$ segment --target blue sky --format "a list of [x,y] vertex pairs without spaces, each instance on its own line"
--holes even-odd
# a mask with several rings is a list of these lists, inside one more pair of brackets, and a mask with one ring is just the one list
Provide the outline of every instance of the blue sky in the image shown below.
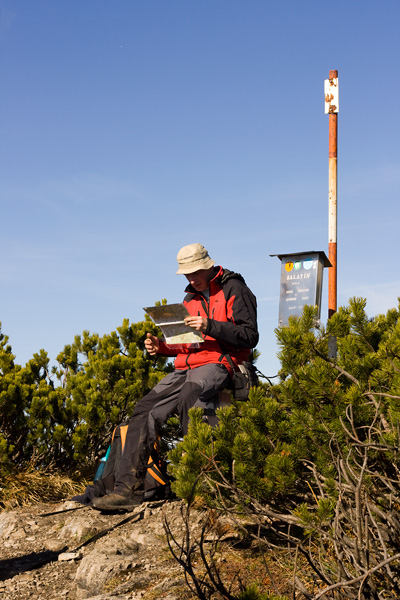
[[[352,296],[365,296],[370,317],[397,305],[400,288],[398,260],[399,192],[399,112],[400,4],[399,0],[362,1],[173,0],[34,0],[0,0],[0,200],[1,238],[0,271],[2,332],[9,336],[18,364],[23,364],[43,347],[54,365],[57,354],[83,330],[104,334],[115,330],[125,317],[134,322],[143,319],[143,308],[163,298],[175,303],[182,299],[185,279],[175,274],[177,249],[188,243],[203,242],[217,263],[241,273],[258,298],[261,357],[257,366],[267,375],[275,375],[279,367],[274,330],[278,326],[280,261],[269,254],[328,249],[328,116],[324,114],[324,82],[332,68],[339,70],[340,98],[338,149],[338,304],[345,305]],[[325,269],[321,318],[327,320],[328,273]]]

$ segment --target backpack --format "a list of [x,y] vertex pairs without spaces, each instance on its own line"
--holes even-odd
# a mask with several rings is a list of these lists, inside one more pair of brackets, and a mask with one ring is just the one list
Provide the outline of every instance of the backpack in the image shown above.
[[[83,504],[89,504],[94,497],[100,497],[112,492],[117,477],[122,455],[125,445],[128,423],[123,423],[115,428],[112,434],[111,442],[105,455],[101,460],[94,477],[93,484],[87,486],[86,490],[82,495],[74,496],[71,500],[77,501]],[[156,443],[149,457],[146,475],[144,482],[144,501],[166,499],[171,497],[170,479],[167,475],[165,466],[161,460],[159,455],[158,448]]]
[[257,369],[252,362],[245,361],[238,365],[237,371],[231,357],[221,344],[221,348],[225,354],[222,354],[220,360],[224,357],[228,360],[233,371],[232,384],[232,389],[234,398],[239,401],[247,401],[249,394],[251,388],[259,385]]
[[243,401],[244,400],[248,400],[248,397],[250,389],[259,385],[256,367],[250,362],[246,361],[238,365],[239,370],[234,372],[233,381],[233,391],[235,399]]

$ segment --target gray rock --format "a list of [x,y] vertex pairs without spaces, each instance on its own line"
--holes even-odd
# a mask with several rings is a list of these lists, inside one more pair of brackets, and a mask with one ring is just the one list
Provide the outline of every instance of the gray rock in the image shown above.
[[83,554],[82,552],[65,552],[58,555],[58,561],[66,561],[77,560],[82,558]]
[[11,537],[17,537],[17,539],[21,539],[21,530],[23,530],[23,524],[20,516],[15,512],[4,512],[0,514],[0,539],[7,541]]
[[45,549],[56,552],[62,550],[65,546],[65,545],[64,541],[59,539],[60,538],[49,538],[44,540],[43,544]]
[[95,517],[85,513],[84,519],[78,512],[67,518],[64,525],[60,531],[59,537],[64,540],[73,538],[76,543],[81,541],[99,532],[103,528],[101,523],[96,522]]
[[136,563],[128,557],[123,557],[116,555],[105,555],[104,553],[94,551],[83,559],[77,571],[75,581],[77,585],[76,592],[76,597],[79,599],[89,598],[94,595],[101,593],[106,583],[121,573],[131,571],[135,568]]

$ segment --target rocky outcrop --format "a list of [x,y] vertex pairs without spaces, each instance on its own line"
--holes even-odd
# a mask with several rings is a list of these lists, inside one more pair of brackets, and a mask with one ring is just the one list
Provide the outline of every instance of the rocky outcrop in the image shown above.
[[168,550],[162,519],[162,510],[166,511],[168,521],[178,532],[183,530],[180,515],[181,501],[145,503],[130,513],[123,515],[105,515],[71,501],[56,505],[42,505],[0,513],[0,597],[4,600],[139,600],[181,600],[194,598],[185,584],[183,572]]

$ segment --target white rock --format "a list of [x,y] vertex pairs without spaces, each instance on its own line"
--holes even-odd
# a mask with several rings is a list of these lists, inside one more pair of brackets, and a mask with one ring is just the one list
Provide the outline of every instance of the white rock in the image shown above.
[[58,561],[68,561],[77,560],[82,558],[83,554],[82,552],[63,552],[65,553],[61,553],[58,557]]

